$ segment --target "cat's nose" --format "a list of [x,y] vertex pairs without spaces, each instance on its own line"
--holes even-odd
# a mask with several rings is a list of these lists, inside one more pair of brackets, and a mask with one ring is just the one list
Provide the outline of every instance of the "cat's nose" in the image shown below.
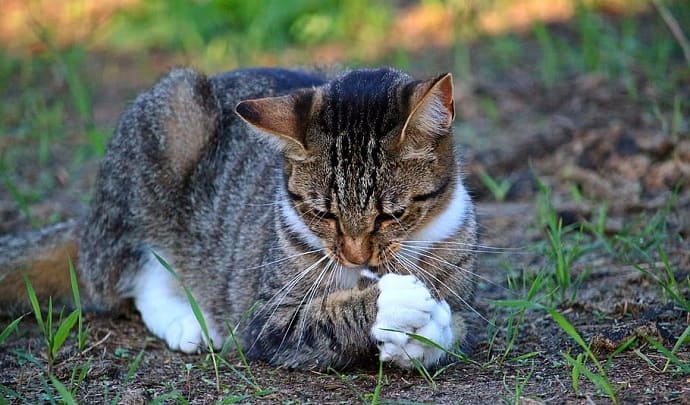
[[372,255],[372,249],[369,242],[368,237],[357,237],[343,236],[341,242],[341,252],[343,259],[355,265],[363,265],[368,263]]

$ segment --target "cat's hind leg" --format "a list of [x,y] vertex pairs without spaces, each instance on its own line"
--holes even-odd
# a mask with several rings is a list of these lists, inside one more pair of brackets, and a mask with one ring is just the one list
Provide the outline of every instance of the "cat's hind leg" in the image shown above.
[[[170,349],[177,350],[187,353],[193,353],[198,352],[206,346],[207,339],[189,301],[175,276],[150,252],[134,282],[133,296],[136,307],[140,313],[145,324],[152,333],[165,341]],[[208,330],[208,335],[215,349],[220,349],[224,342],[224,338],[218,326],[202,308],[201,313]]]

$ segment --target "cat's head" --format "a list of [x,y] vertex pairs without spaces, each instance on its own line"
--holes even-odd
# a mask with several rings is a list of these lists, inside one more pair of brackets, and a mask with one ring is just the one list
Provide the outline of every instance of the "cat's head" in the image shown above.
[[438,216],[451,197],[456,184],[457,172],[452,143],[451,126],[454,115],[452,78],[449,73],[429,80],[415,81],[406,74],[390,69],[352,71],[318,88],[300,90],[285,96],[242,101],[236,108],[236,113],[279,147],[285,157],[285,179],[287,199],[288,219],[307,241],[319,242],[332,258],[349,267],[368,267],[385,272],[387,261],[400,247],[398,242],[414,236]]

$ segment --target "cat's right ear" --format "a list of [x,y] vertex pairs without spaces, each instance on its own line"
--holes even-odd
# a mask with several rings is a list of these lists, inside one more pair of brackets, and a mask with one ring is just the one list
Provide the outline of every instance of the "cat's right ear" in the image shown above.
[[304,140],[305,138],[306,122],[308,122],[314,96],[314,90],[306,90],[301,92],[283,96],[246,100],[239,103],[235,108],[235,113],[247,123],[256,129],[283,152],[289,158],[296,160],[304,160],[308,154]]
[[410,109],[409,114],[400,134],[398,145],[410,144],[419,149],[423,149],[436,139],[450,133],[450,129],[455,115],[454,109],[452,76],[449,72],[430,80],[414,82],[409,84],[405,90]]

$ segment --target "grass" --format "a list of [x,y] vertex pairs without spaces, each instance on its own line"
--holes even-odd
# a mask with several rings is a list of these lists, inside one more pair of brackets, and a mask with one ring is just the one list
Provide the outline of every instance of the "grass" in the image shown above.
[[587,237],[582,234],[583,227],[578,229],[575,225],[566,227],[563,226],[563,220],[556,211],[551,200],[551,191],[542,182],[538,181],[540,192],[537,203],[537,222],[546,229],[546,243],[537,244],[537,248],[547,257],[545,273],[545,288],[555,291],[561,303],[573,299],[578,286],[586,276],[588,272],[584,271],[577,277],[573,274],[573,266],[585,252],[582,246],[582,240]]
[[505,200],[509,192],[512,185],[509,179],[496,179],[492,177],[486,172],[482,171],[480,174],[480,179],[486,188],[489,190],[495,201],[500,202]]
[[[84,326],[81,300],[74,268],[70,260],[69,264],[72,290],[76,308],[65,317],[53,307],[52,298],[48,298],[45,313],[29,278],[25,278],[26,287],[36,323],[43,336],[45,347],[45,363],[29,353],[16,353],[18,359],[22,357],[40,367],[45,366],[45,376],[41,373],[37,375],[37,380],[40,384],[43,398],[52,403],[58,402],[67,404],[78,403],[79,389],[91,371],[94,360],[92,356],[84,357],[82,362],[78,360],[88,350],[86,346],[89,341],[88,326]],[[196,318],[199,322],[208,344],[208,356],[215,379],[212,383],[219,394],[228,393],[225,399],[218,403],[231,403],[248,400],[252,398],[257,399],[270,394],[272,390],[261,387],[251,372],[251,367],[233,334],[220,353],[216,353],[211,345],[206,322],[196,300],[188,289],[184,289]],[[57,377],[55,368],[59,353],[73,334],[77,354],[59,361],[70,363],[71,369],[68,380]],[[223,386],[220,381],[221,364],[230,370],[251,389],[251,394],[234,395],[235,389]],[[132,382],[146,352],[144,346],[132,360],[122,378],[122,386],[125,387]],[[0,334],[0,346],[13,333],[21,333],[19,326],[25,316],[20,316],[8,324]],[[172,399],[182,403],[188,402],[176,388],[157,396],[152,403],[164,403]],[[0,390],[6,399],[22,399],[21,395],[7,386],[0,384]],[[228,362],[230,347],[237,351],[244,371]],[[116,403],[122,400],[123,392],[118,390],[109,402]],[[126,349],[121,349],[118,357],[125,359],[131,359]],[[176,275],[170,266],[163,259],[156,255],[164,267]],[[197,364],[203,369],[207,360],[203,359]],[[195,367],[190,363],[187,371],[188,375]],[[111,395],[106,386],[106,399]],[[118,356],[117,349],[114,354]]]
[[[530,368],[526,375],[521,375],[521,372],[515,375],[514,380],[514,387],[512,390],[513,393],[512,398],[505,400],[506,403],[516,405],[522,404],[524,400],[523,396],[525,391],[525,387],[532,377],[535,367],[535,363],[531,362]],[[508,385],[504,375],[503,384],[505,389],[510,393],[511,389]]]
[[[500,357],[489,360],[504,362],[512,353],[527,311],[545,312],[573,342],[583,351],[575,355],[568,351],[561,352],[566,364],[570,369],[572,386],[574,393],[581,393],[581,379],[586,378],[605,396],[614,402],[617,402],[617,392],[608,375],[608,371],[615,363],[614,357],[631,348],[640,356],[651,362],[639,349],[634,348],[638,339],[635,335],[617,347],[604,364],[597,358],[575,326],[564,316],[557,306],[574,301],[588,273],[584,272],[574,279],[572,268],[578,260],[591,254],[606,255],[617,260],[627,261],[662,290],[669,299],[683,312],[690,312],[690,303],[686,297],[690,289],[690,275],[680,282],[676,277],[677,272],[673,267],[663,247],[668,240],[667,219],[675,200],[674,194],[665,206],[650,218],[644,215],[617,234],[607,236],[605,230],[608,212],[605,205],[600,205],[593,218],[593,222],[576,227],[564,227],[551,202],[550,191],[543,183],[539,183],[541,191],[538,206],[537,224],[546,231],[547,241],[535,244],[538,251],[545,256],[545,266],[538,269],[535,277],[523,278],[522,283],[516,283],[513,278],[508,278],[508,288],[517,295],[524,291],[524,299],[495,301],[495,305],[511,310],[504,319],[504,350]],[[675,373],[688,374],[687,361],[677,356],[676,352],[689,343],[690,327],[686,327],[671,349],[649,336],[643,337],[649,345],[667,360],[663,370],[667,372],[673,364]],[[522,382],[515,387],[513,402],[521,396],[526,381]],[[539,356],[539,353],[517,353],[517,358]],[[502,331],[496,330],[491,341]]]
[[[616,403],[616,394],[608,378],[606,370],[577,330],[556,308],[543,305],[533,301],[523,300],[505,300],[503,301],[497,301],[495,304],[502,307],[515,308],[522,311],[531,310],[545,311],[569,338],[577,343],[577,344],[585,352],[574,359],[567,353],[562,353],[568,363],[572,368],[571,378],[574,390],[577,394],[579,385],[579,376],[584,375],[596,386],[603,391],[608,398]],[[590,371],[585,365],[585,359],[590,360],[596,367],[596,372]]]
[[2,345],[9,335],[16,330],[17,330],[19,323],[21,322],[25,315],[23,315],[15,319],[6,326],[0,334],[0,345]]
[[76,309],[63,319],[61,310],[55,328],[53,324],[54,310],[51,297],[48,299],[47,310],[44,316],[34,289],[29,279],[25,276],[25,281],[28,294],[36,321],[43,335],[46,346],[47,369],[50,374],[52,372],[54,363],[58,352],[62,347],[68,337],[70,332],[77,322],[80,317],[81,309]]

